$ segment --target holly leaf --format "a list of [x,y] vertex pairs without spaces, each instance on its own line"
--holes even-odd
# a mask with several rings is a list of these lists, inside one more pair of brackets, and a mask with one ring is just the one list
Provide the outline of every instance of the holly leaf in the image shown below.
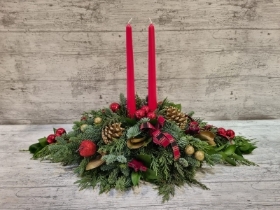
[[43,148],[40,143],[37,143],[30,145],[29,148],[30,153],[34,154],[41,150]]
[[53,131],[55,135],[57,129],[55,128],[53,128]]
[[242,146],[239,147],[240,151],[245,154],[249,154],[250,153],[256,148],[257,148],[255,145],[251,144],[246,142],[247,143],[243,143]]
[[134,171],[131,173],[131,179],[134,186],[138,185],[139,181],[141,176],[140,173],[138,173]]
[[152,169],[147,169],[147,171],[143,172],[143,177],[147,180],[153,180],[158,179],[158,177],[155,172],[156,171],[150,170]]
[[48,145],[47,138],[45,137],[38,139],[39,142],[42,147],[44,147]]
[[225,161],[234,166],[236,166],[237,165],[234,159],[229,157],[227,157],[226,156]]
[[136,158],[142,161],[145,165],[149,167],[152,161],[151,158],[151,156],[146,154],[141,154],[136,157]]
[[236,145],[231,145],[227,147],[224,152],[227,156],[231,155],[235,152],[236,148]]
[[223,145],[215,149],[217,152],[223,150],[225,148],[226,144]]
[[124,119],[123,117],[121,121],[126,125],[131,126],[132,126],[136,124],[138,122],[134,119],[128,118],[129,117],[124,117]]

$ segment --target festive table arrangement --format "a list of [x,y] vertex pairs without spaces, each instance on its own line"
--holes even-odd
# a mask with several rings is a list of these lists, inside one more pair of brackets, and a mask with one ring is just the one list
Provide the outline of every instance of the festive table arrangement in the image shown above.
[[137,186],[142,181],[153,183],[157,187],[159,195],[163,196],[163,201],[169,200],[175,193],[175,188],[186,184],[199,186],[205,189],[209,188],[195,179],[195,173],[205,164],[212,165],[217,164],[229,164],[235,166],[240,164],[251,165],[256,165],[243,157],[243,155],[251,153],[256,147],[255,143],[243,136],[236,136],[233,130],[211,125],[198,118],[193,117],[193,112],[184,113],[180,104],[169,101],[167,98],[159,102],[157,101],[156,82],[155,30],[152,22],[148,28],[148,96],[144,99],[135,94],[134,75],[134,64],[132,38],[132,26],[128,23],[126,27],[127,79],[127,97],[120,93],[120,100],[107,107],[83,113],[81,119],[75,122],[72,131],[67,132],[62,128],[54,129],[54,133],[40,139],[29,147],[34,159],[49,160],[53,162],[60,162],[64,165],[76,165],[74,171],[80,178],[77,182],[81,189],[99,187],[100,193],[107,192],[114,188],[118,190],[125,191]]

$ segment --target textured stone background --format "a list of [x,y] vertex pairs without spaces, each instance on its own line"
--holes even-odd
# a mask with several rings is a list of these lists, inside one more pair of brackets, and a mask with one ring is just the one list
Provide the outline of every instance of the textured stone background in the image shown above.
[[209,120],[254,119],[280,119],[280,70],[280,0],[274,0],[195,0],[174,1],[154,0],[102,0],[0,0],[0,124],[28,124],[69,123],[78,118],[83,111],[108,106],[111,102],[118,101],[119,92],[126,93],[125,24],[132,16],[137,93],[144,98],[147,93],[147,28],[149,24],[148,17],[152,19],[156,27],[158,94],[160,100],[168,96],[169,99],[182,104],[184,112],[195,111],[197,116]]

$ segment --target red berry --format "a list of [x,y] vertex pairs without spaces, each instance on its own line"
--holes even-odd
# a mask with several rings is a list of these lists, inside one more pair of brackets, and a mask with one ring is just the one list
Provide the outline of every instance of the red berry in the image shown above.
[[227,136],[226,131],[224,128],[219,128],[218,127],[217,132],[218,135],[226,137]]
[[113,112],[117,112],[120,108],[120,104],[114,102],[114,104],[113,102],[110,106],[110,108]]
[[206,130],[212,130],[210,129],[214,126],[212,125],[210,125],[208,124],[203,128]]
[[61,136],[62,134],[66,133],[66,132],[64,128],[58,128],[55,133],[56,136]]
[[145,113],[146,115],[149,111],[149,107],[148,106],[144,106],[140,108],[145,111]]
[[235,132],[232,130],[230,129],[226,131],[226,135],[231,139],[233,139],[235,136]]
[[199,127],[199,123],[195,121],[191,121],[193,122],[190,122],[189,127],[185,132],[187,134],[191,134],[191,135],[199,133],[200,129]]
[[136,118],[139,119],[143,118],[145,115],[145,111],[141,109],[140,109],[136,111],[135,114]]
[[157,116],[156,116],[155,112],[148,112],[147,114],[147,118],[152,119],[156,119]]
[[49,144],[51,144],[56,142],[56,139],[55,141],[56,135],[54,134],[50,134],[47,138],[48,145]]
[[79,147],[79,152],[81,156],[85,157],[89,157],[95,154],[96,152],[96,144],[90,140],[85,140],[83,141],[82,141]]
[[87,119],[87,117],[86,116],[82,116],[81,119],[81,121],[86,121]]

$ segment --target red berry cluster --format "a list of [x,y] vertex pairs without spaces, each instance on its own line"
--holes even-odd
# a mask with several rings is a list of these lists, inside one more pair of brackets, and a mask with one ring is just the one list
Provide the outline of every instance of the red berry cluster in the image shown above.
[[47,138],[48,145],[49,144],[51,144],[56,142],[55,138],[58,136],[60,136],[65,133],[66,133],[65,129],[63,128],[58,128],[55,133],[56,134],[50,134]]
[[191,123],[190,121],[189,128],[184,132],[187,134],[191,134],[191,135],[199,133],[200,129],[199,124],[197,121],[192,121]]
[[150,111],[148,106],[143,106],[135,112],[135,117],[138,119],[142,119],[140,118],[146,117],[150,119],[156,119],[157,116],[156,116],[155,112],[151,111]]
[[226,130],[223,128],[218,128],[217,130],[217,134],[224,137],[229,139],[233,139],[235,137],[235,133],[234,131],[230,129]]

